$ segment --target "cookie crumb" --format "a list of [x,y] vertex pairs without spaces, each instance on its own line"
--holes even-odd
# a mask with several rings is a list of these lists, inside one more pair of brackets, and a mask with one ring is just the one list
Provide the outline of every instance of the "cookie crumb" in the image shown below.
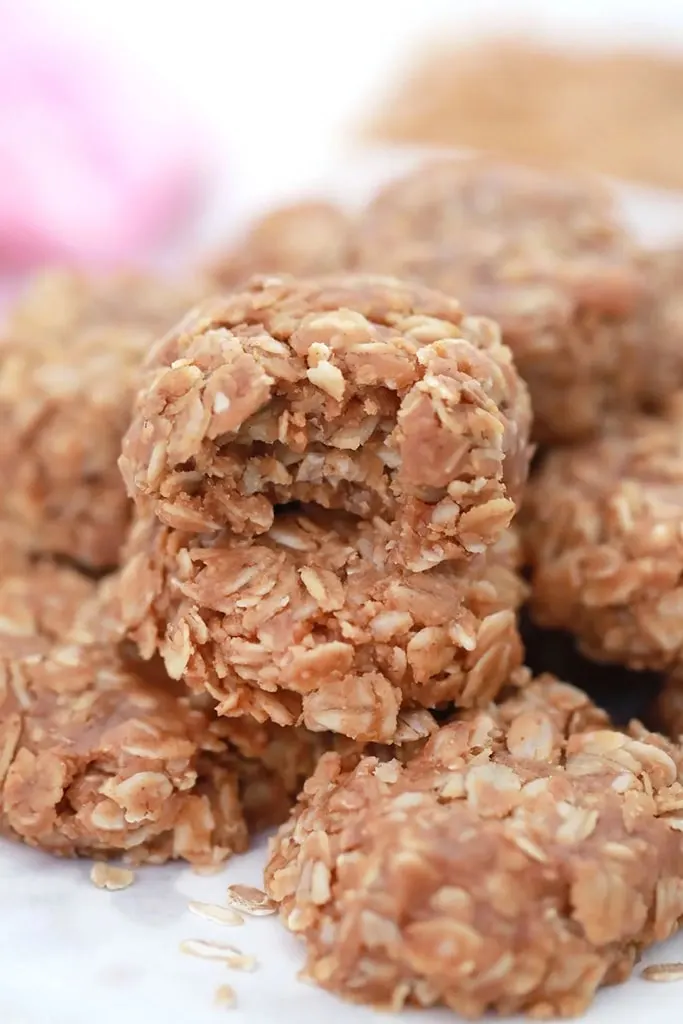
[[232,1008],[236,1006],[237,1000],[235,991],[229,984],[222,984],[216,989],[214,1001],[215,1005],[219,1007]]
[[135,879],[135,875],[133,871],[129,869],[116,867],[100,862],[94,864],[90,873],[90,878],[93,884],[98,888],[110,891],[117,891],[127,888],[132,885]]

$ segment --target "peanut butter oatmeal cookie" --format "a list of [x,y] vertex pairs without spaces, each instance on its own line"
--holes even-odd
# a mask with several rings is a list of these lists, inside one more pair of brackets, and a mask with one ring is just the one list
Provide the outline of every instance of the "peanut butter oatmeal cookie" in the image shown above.
[[492,549],[470,562],[444,562],[425,572],[409,573],[393,565],[390,556],[391,526],[376,517],[372,523],[309,506],[300,512],[279,513],[268,531],[255,538],[225,531],[193,535],[165,526],[150,512],[140,514],[129,539],[122,572],[101,588],[110,601],[97,616],[100,622],[120,623],[146,659],[160,651],[169,674],[198,692],[205,689],[216,699],[219,715],[247,715],[285,725],[302,723],[314,731],[330,730],[362,741],[393,742],[402,728],[402,713],[454,701],[465,706],[490,701],[523,657],[514,613],[526,591],[518,574],[519,546],[509,530]]
[[[359,224],[358,265],[368,271],[392,273],[459,296],[468,310],[496,319],[531,394],[536,438],[547,441],[572,439],[595,432],[607,410],[634,406],[659,394],[662,381],[657,368],[659,339],[638,321],[649,282],[617,217],[611,192],[590,178],[568,178],[476,158],[436,161],[387,186],[370,205]],[[664,382],[667,393],[674,385],[670,377]],[[679,382],[683,364],[676,366]]]
[[648,360],[647,373],[643,378],[643,398],[645,407],[651,411],[660,410],[664,401],[665,408],[674,390],[681,386],[682,380],[681,368],[683,364],[683,245],[679,244],[668,248],[644,250],[638,257],[638,266],[647,285],[646,300],[641,304],[637,325]]
[[70,568],[47,561],[32,563],[26,562],[0,577],[0,634],[7,636],[21,636],[34,639],[41,638],[51,641],[61,641],[67,637],[82,608],[96,598],[97,588],[92,580]]
[[[246,719],[216,719],[212,701],[191,699],[187,691],[170,680],[159,664],[138,662],[114,644],[83,644],[68,639],[70,624],[95,585],[69,570],[46,565],[0,580],[0,831],[58,855],[125,855],[134,862],[159,862],[178,856],[199,864],[218,863],[234,851],[246,850],[249,832],[282,821],[305,778],[311,773],[321,752],[330,747],[327,738]],[[434,723],[421,721],[423,736],[434,730]]]
[[530,407],[527,393],[493,322],[464,316],[458,303],[436,292],[383,277],[344,275],[319,279],[257,278],[244,290],[201,307],[157,345],[148,358],[148,381],[139,393],[132,425],[124,438],[121,468],[131,496],[153,498],[157,515],[168,527],[203,534],[229,526],[235,533],[255,536],[273,527],[275,505],[294,501],[310,502],[370,519],[377,514],[391,524],[392,560],[412,571],[423,571],[446,559],[469,559],[496,541],[509,525],[528,472]]
[[586,1009],[599,986],[626,980],[641,948],[672,934],[683,915],[682,773],[681,750],[636,724],[629,734],[610,729],[601,714],[580,691],[546,678],[529,685],[508,704],[470,713],[442,728],[407,766],[366,757],[346,772],[334,752],[323,756],[292,817],[272,842],[265,880],[269,896],[279,904],[284,924],[307,943],[307,977],[349,999],[399,1011],[406,1003],[427,1006],[443,1003],[467,1018],[479,1017],[491,1009],[505,1015],[525,1011],[536,1017],[572,1016]]
[[139,363],[154,339],[165,332],[199,297],[199,286],[165,283],[154,278],[124,274],[93,280],[76,273],[53,271],[36,278],[10,316],[0,343],[0,476],[3,482],[0,515],[16,549],[67,556],[91,569],[115,565],[129,515],[129,503],[116,465],[124,432],[129,422]]
[[29,551],[29,547],[23,536],[21,530],[16,523],[0,518],[0,581],[4,576],[21,573],[28,567],[32,560]]
[[332,273],[348,269],[352,262],[352,220],[342,209],[329,202],[317,200],[308,200],[277,208],[267,213],[255,222],[233,249],[217,257],[208,268],[208,276],[221,288],[233,288],[238,285],[244,285],[253,274],[289,273],[300,276]]
[[683,505],[683,401],[677,399],[661,417],[640,416],[622,421],[603,437],[578,447],[550,451],[530,483],[524,517],[524,535],[532,570],[531,614],[539,625],[566,629],[575,634],[582,648],[595,659],[623,664],[638,669],[673,670],[683,662],[681,619],[683,612],[683,531],[680,524]]

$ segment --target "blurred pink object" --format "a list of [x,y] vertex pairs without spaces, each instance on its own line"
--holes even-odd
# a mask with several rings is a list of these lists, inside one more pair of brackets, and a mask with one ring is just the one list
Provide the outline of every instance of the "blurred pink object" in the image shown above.
[[191,125],[167,120],[168,109],[155,104],[127,65],[116,74],[105,66],[102,56],[61,38],[47,25],[43,13],[30,14],[22,4],[0,0],[0,272],[9,273],[56,261],[101,269],[126,261],[143,261],[188,217],[199,196],[201,164]]

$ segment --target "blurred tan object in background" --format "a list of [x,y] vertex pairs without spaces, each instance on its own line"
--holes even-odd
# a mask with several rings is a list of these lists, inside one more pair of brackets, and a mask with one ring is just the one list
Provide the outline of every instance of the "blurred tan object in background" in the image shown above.
[[352,219],[339,207],[325,201],[312,199],[278,207],[266,213],[252,225],[236,246],[215,256],[206,271],[218,287],[231,288],[245,282],[256,273],[290,273],[296,275],[324,274],[346,269],[352,264]]
[[0,536],[28,554],[66,558],[93,572],[114,567],[129,521],[130,506],[117,465],[123,433],[129,421],[132,398],[137,388],[138,366],[156,337],[162,335],[204,295],[204,281],[179,281],[131,271],[92,276],[76,271],[53,269],[33,278],[15,305],[0,335],[0,478],[3,484],[0,500]]
[[436,44],[424,52],[362,132],[377,141],[427,145],[470,147],[545,166],[593,170],[662,187],[683,188],[683,97],[683,56],[651,51],[572,51],[514,38],[490,38],[468,47],[455,42]]

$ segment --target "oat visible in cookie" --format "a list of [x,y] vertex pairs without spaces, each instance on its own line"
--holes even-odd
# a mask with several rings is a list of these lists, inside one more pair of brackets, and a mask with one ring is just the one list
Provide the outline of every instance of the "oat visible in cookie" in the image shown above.
[[123,434],[129,422],[139,363],[153,341],[167,330],[199,298],[199,286],[174,284],[150,277],[122,274],[95,280],[68,271],[52,271],[36,279],[11,314],[0,342],[0,473],[3,483],[0,512],[14,547],[32,552],[66,556],[92,569],[115,565],[129,515],[129,503],[116,466]]
[[280,207],[265,214],[252,225],[245,236],[230,250],[214,259],[208,269],[208,276],[221,289],[243,286],[254,274],[290,273],[301,276],[332,273],[345,270],[351,267],[353,223],[351,217],[339,207],[329,202],[311,199]]
[[274,725],[261,726],[250,720],[217,720],[210,701],[196,701],[166,675],[162,667],[137,662],[113,644],[86,644],[69,640],[69,628],[81,602],[94,590],[94,584],[68,569],[45,565],[0,580],[0,831],[56,854],[125,854],[132,861],[160,862],[176,856],[197,864],[214,864],[247,847],[249,832],[282,821],[303,780],[310,774],[326,742],[301,730],[283,730]]
[[197,691],[207,690],[217,702],[217,713],[335,732],[356,740],[386,743],[418,740],[432,727],[427,708],[454,701],[463,706],[486,704],[496,694],[523,657],[514,614],[526,591],[517,571],[519,554],[514,534],[508,532],[493,548],[470,562],[444,562],[425,572],[411,573],[395,568],[390,557],[392,526],[377,518],[371,523],[308,506],[303,512],[280,513],[268,531],[255,538],[222,532],[192,536],[162,525],[150,511],[137,520],[128,543],[124,568],[114,586],[119,618],[145,659],[160,651],[169,674]]
[[[393,273],[459,296],[468,310],[496,319],[532,396],[535,436],[544,441],[573,439],[597,431],[606,412],[615,408],[632,408],[656,395],[662,379],[657,366],[659,338],[638,321],[650,283],[619,220],[613,196],[603,185],[588,177],[565,177],[477,158],[443,160],[428,164],[382,190],[359,221],[358,265],[368,271]],[[668,393],[676,383],[670,376],[663,383]],[[675,366],[680,381],[683,364]]]
[[634,724],[631,734],[615,732],[580,690],[541,678],[507,703],[470,713],[442,728],[408,766],[366,758],[346,773],[334,753],[325,755],[305,789],[296,812],[272,842],[266,874],[267,892],[279,904],[285,925],[305,941],[307,977],[344,997],[395,1011],[406,1005],[444,1005],[470,1019],[493,1009],[506,1016],[525,1011],[535,1017],[573,1016],[585,1011],[599,986],[627,979],[642,948],[670,936],[683,916],[683,848],[673,824],[683,805],[680,749]]
[[423,571],[447,559],[469,559],[495,542],[507,528],[520,499],[528,468],[530,411],[527,393],[493,322],[464,316],[457,302],[437,292],[384,277],[344,275],[319,279],[255,278],[246,289],[201,307],[154,349],[148,360],[147,382],[138,395],[133,422],[124,439],[121,468],[131,496],[153,498],[156,514],[164,524],[189,533],[207,533],[228,526],[236,533],[253,537],[272,528],[276,505],[298,500],[349,512],[368,520],[380,515],[391,524],[391,559],[411,571]]
[[647,285],[647,300],[642,303],[636,325],[648,361],[647,370],[642,379],[644,405],[651,410],[661,409],[663,397],[668,400],[673,388],[681,386],[683,359],[683,243],[665,248],[644,250],[638,257],[638,267]]
[[639,669],[673,670],[683,663],[681,619],[683,612],[683,534],[680,523],[683,506],[683,402],[679,398],[662,417],[638,416],[615,424],[603,437],[581,446],[549,452],[529,485],[524,522],[524,535],[531,565],[532,613],[539,625],[570,630],[589,656]]
[[20,569],[15,565],[15,571],[0,575],[0,634],[6,639],[23,637],[32,642],[38,638],[53,642],[62,641],[70,632],[73,623],[84,604],[96,597],[96,585],[92,580],[71,568],[47,560],[34,563],[24,562]]

